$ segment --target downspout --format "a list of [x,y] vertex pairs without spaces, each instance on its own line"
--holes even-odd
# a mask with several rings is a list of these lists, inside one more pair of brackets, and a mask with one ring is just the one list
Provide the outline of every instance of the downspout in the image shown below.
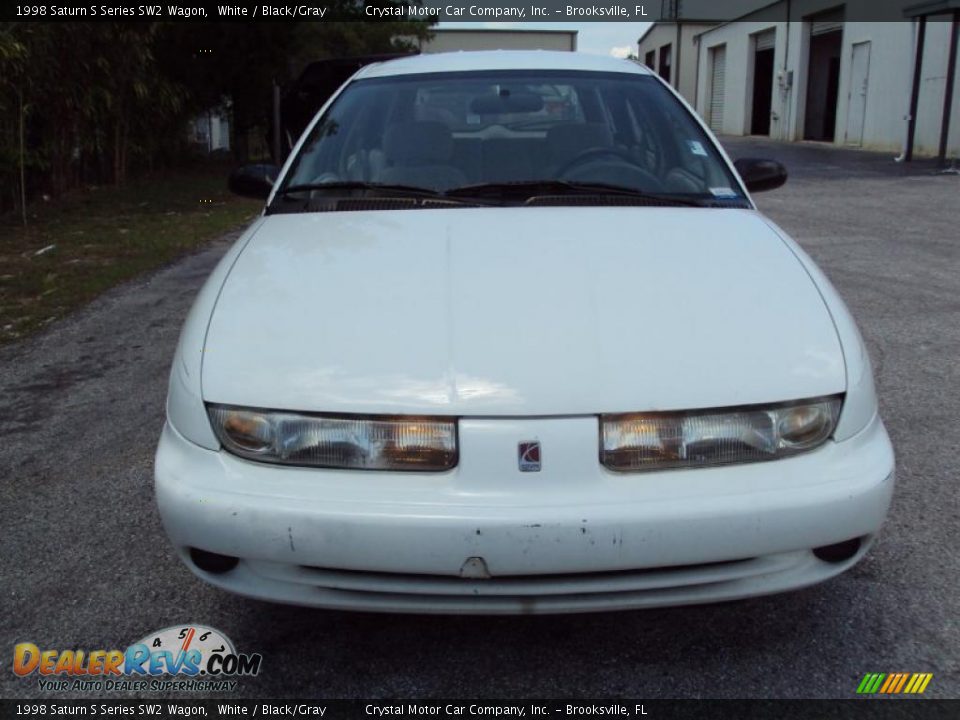
[[[901,153],[893,159],[898,163],[903,162],[907,159],[908,147],[910,143],[911,123],[911,115],[912,101],[908,99],[908,109],[903,118],[904,122],[904,132],[902,144]],[[918,39],[918,22],[914,21],[912,24],[910,55],[914,58],[914,63],[916,63],[916,51]]]
[[917,37],[915,51],[915,58],[911,91],[907,138],[904,153],[904,161],[908,162],[913,159],[913,155],[919,99],[925,43],[926,26],[927,20],[926,16],[921,15],[918,20]]
[[696,111],[699,112],[698,106],[699,96],[699,83],[702,40],[702,34],[697,34],[694,38],[697,48],[696,55],[695,78],[693,106]]
[[784,55],[783,64],[783,83],[782,87],[783,91],[784,108],[782,113],[783,117],[781,125],[781,140],[790,141],[790,129],[792,102],[793,84],[786,85],[788,75],[790,35],[791,0],[786,0],[786,21]]
[[674,88],[680,93],[680,79],[682,50],[680,45],[682,36],[682,23],[677,18],[676,23],[675,59]]
[[958,32],[960,32],[960,11],[954,10],[950,27],[950,41],[948,55],[948,63],[945,92],[944,96],[938,157],[939,164],[941,168],[945,167],[948,145],[956,72],[958,49]]

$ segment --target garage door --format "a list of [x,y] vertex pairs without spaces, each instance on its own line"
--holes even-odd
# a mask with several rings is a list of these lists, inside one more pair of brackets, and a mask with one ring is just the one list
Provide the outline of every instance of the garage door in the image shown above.
[[708,123],[712,131],[718,133],[723,130],[723,123],[725,92],[725,44],[711,49],[711,92]]
[[772,29],[767,31],[759,33],[755,35],[755,47],[756,51],[775,49],[776,31]]
[[838,19],[819,20],[811,22],[811,35],[815,36],[843,30],[843,20],[842,17]]

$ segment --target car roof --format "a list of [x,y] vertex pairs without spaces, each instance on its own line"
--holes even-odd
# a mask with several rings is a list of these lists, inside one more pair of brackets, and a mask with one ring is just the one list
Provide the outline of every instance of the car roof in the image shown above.
[[490,51],[463,51],[443,53],[420,54],[366,66],[357,75],[355,79],[429,73],[492,70],[564,70],[625,73],[632,74],[651,74],[648,68],[636,62],[612,57],[573,52],[535,50],[525,51],[494,50]]

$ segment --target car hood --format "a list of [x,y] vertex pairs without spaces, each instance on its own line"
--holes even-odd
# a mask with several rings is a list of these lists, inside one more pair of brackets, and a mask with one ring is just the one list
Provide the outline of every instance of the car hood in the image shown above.
[[715,407],[781,401],[843,392],[845,380],[844,358],[830,314],[806,270],[758,212],[685,208],[464,208],[454,209],[270,215],[236,261],[222,289],[211,318],[203,353],[202,390],[206,401],[255,407],[328,412],[476,415],[555,415]]

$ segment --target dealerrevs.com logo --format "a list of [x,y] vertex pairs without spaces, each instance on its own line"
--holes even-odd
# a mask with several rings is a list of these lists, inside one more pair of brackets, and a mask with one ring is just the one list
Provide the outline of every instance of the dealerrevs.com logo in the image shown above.
[[125,649],[68,650],[42,649],[32,642],[19,643],[15,646],[13,668],[15,674],[22,677],[37,676],[40,690],[57,691],[152,691],[175,690],[209,692],[235,690],[238,683],[236,677],[258,675],[262,659],[262,655],[237,653],[231,639],[215,629],[199,625],[171,626],[150,634]]

